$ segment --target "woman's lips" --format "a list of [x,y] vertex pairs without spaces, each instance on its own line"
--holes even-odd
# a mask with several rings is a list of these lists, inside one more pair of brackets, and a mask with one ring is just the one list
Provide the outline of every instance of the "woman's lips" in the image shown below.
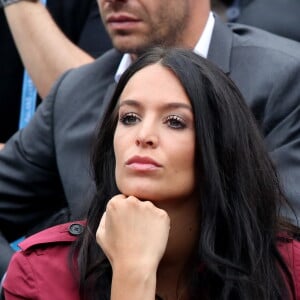
[[162,167],[160,164],[153,159],[149,157],[145,157],[135,156],[131,158],[126,162],[126,166],[132,169],[139,171],[147,171],[156,170]]

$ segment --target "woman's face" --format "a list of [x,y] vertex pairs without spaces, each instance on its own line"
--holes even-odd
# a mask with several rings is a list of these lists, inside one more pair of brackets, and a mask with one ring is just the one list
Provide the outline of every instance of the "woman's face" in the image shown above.
[[158,64],[154,64],[139,71],[129,80],[120,97],[118,113],[118,121],[114,137],[114,148],[116,160],[116,180],[119,190],[126,195],[133,195],[141,199],[156,201],[181,200],[191,196],[194,190],[195,181],[194,168],[195,144],[194,119],[191,105],[188,97],[176,76],[169,70]]

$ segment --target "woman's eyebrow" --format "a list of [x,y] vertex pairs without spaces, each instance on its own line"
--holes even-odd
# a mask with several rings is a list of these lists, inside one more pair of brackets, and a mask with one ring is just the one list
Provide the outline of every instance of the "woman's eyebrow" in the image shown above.
[[191,111],[192,111],[192,109],[191,105],[185,103],[179,102],[170,102],[168,103],[167,103],[163,106],[167,109],[170,109],[183,108],[187,109]]
[[[179,102],[173,101],[175,102],[171,102],[165,103],[162,105],[162,108],[163,110],[172,109],[182,108],[187,109],[191,111],[192,111],[192,109],[191,105],[185,103]],[[118,106],[119,108],[125,105],[139,107],[143,105],[138,101],[134,100],[127,99],[129,100],[124,100],[121,102],[120,102]]]
[[119,102],[118,106],[119,108],[125,105],[134,106],[139,107],[137,106],[141,106],[141,105],[138,101],[134,100],[127,99],[129,100],[122,100],[122,102]]

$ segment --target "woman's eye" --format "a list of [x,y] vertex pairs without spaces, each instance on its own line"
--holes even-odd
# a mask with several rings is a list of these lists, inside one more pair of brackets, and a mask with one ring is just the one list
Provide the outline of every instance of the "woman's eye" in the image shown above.
[[183,129],[187,126],[186,125],[184,121],[181,117],[174,115],[172,115],[167,117],[165,123],[170,127],[176,129]]
[[132,125],[136,123],[140,120],[137,114],[133,113],[127,113],[125,114],[120,116],[119,120],[122,124],[127,125]]

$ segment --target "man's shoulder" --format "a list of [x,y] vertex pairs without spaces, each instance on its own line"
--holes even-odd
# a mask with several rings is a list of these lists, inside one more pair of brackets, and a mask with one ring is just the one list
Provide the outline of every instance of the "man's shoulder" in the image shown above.
[[113,48],[107,51],[92,62],[88,64],[79,67],[73,70],[90,70],[97,69],[101,68],[102,72],[105,72],[107,70],[111,71],[111,69],[115,71],[119,64],[122,58],[123,54]]
[[[253,73],[258,71],[264,74],[263,78],[268,78],[269,72],[273,73],[275,69],[279,74],[283,74],[283,70],[287,72],[298,69],[300,64],[300,44],[292,40],[275,35],[260,29],[245,25],[236,23],[224,23],[216,15],[214,28],[209,49],[208,58],[215,63],[226,73],[231,73],[233,78],[237,78],[237,81],[241,81],[238,78],[246,76],[248,85],[249,72]],[[281,75],[277,77],[281,79]]]
[[70,222],[54,226],[39,232],[27,238],[18,245],[22,251],[26,251],[40,247],[45,245],[62,243],[69,244],[76,240],[81,233],[84,231],[85,221],[78,221],[74,222]]
[[[99,93],[99,90],[102,94],[104,92],[108,85],[114,82],[114,77],[122,57],[121,53],[114,49],[111,49],[92,62],[70,70],[65,72],[60,78],[57,82],[52,91],[57,95],[57,93],[65,99],[71,97],[76,96],[83,94],[86,98],[86,92],[93,91],[95,96],[95,92]],[[75,102],[72,100],[73,104]]]
[[66,79],[77,80],[75,79],[83,80],[88,77],[89,78],[96,75],[97,79],[105,79],[108,77],[114,77],[114,76],[123,55],[115,49],[110,49],[98,58],[92,62],[73,69],[68,71],[67,75],[64,80]]
[[72,110],[73,111],[75,107],[80,107],[79,114],[85,113],[85,109],[89,110],[91,108],[85,104],[85,108],[81,105],[88,100],[89,105],[95,105],[99,110],[99,107],[102,103],[101,99],[103,99],[109,86],[114,82],[114,77],[122,57],[121,53],[114,49],[111,49],[91,63],[83,65],[65,72],[55,84],[51,91],[50,98],[55,99],[55,106],[58,113],[56,116],[62,116],[65,120],[65,115],[60,113]]
[[300,59],[300,44],[295,41],[266,31],[261,29],[250,26],[237,23],[228,23],[227,26],[232,31],[233,35],[233,48],[242,48],[245,50],[250,49],[255,50],[259,52],[275,53],[282,56],[290,56],[291,58]]

